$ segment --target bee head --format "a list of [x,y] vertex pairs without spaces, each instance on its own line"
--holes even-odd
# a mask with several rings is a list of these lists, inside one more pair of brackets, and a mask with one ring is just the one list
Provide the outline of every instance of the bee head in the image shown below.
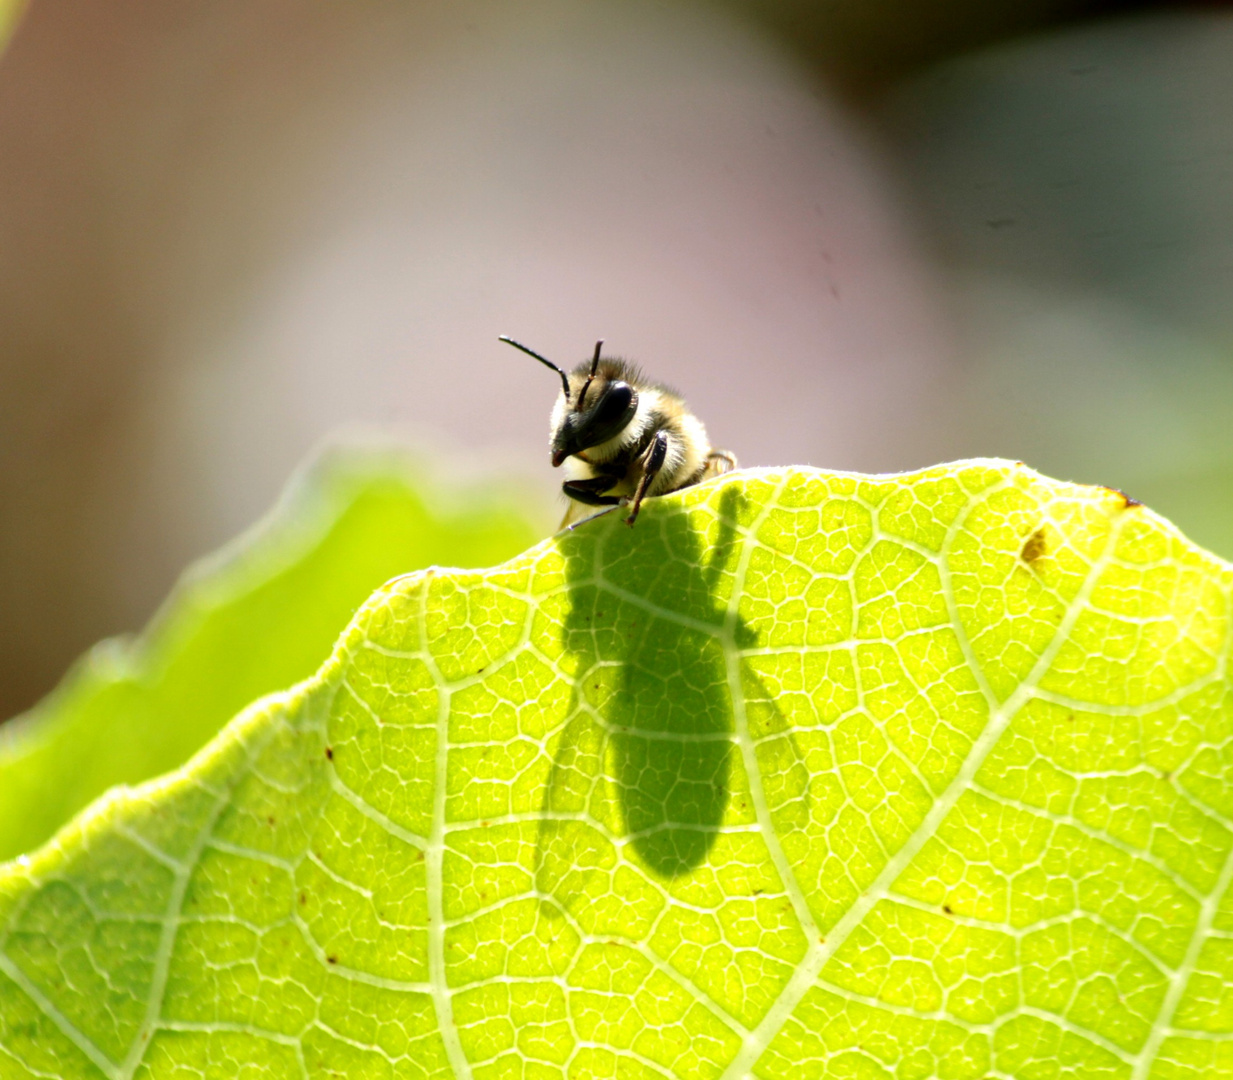
[[619,370],[614,367],[607,371],[600,367],[602,340],[596,343],[594,355],[589,365],[584,362],[570,376],[550,361],[504,335],[501,340],[527,353],[557,372],[562,380],[562,394],[553,413],[551,459],[554,467],[560,466],[566,458],[606,442],[619,435],[634,418],[638,403],[638,392],[619,375]]

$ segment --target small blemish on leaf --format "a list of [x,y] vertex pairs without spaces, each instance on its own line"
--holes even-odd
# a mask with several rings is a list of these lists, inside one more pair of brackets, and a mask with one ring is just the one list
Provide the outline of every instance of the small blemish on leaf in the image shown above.
[[1129,496],[1124,492],[1119,489],[1103,486],[1104,491],[1115,496],[1121,501],[1122,509],[1126,509],[1141,506],[1141,502]]
[[332,761],[334,754],[333,749],[330,745],[325,748],[325,755],[327,759]]
[[944,913],[948,915],[953,915],[953,910],[948,904],[944,904],[943,909]]
[[337,957],[334,955],[327,955],[327,962],[332,965],[337,964]]
[[1019,556],[1029,566],[1047,554],[1048,547],[1045,526],[1040,526],[1025,540]]
[[299,902],[301,906],[305,905],[307,901],[306,893],[302,892],[299,895]]
[[275,824],[275,817],[271,815],[267,817],[267,822],[270,827],[273,827]]

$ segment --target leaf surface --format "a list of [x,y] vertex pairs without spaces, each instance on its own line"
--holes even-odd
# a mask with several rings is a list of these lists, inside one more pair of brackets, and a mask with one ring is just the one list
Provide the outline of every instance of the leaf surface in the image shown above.
[[395,574],[437,563],[463,567],[491,565],[517,553],[534,540],[535,528],[508,498],[477,490],[449,500],[422,479],[423,471],[404,451],[341,445],[327,452],[292,482],[278,507],[249,533],[188,572],[149,629],[138,639],[112,639],[94,647],[50,697],[28,714],[0,727],[0,860],[33,849],[109,786],[146,780],[180,766],[247,703],[311,676],[327,657],[339,633],[372,591]]
[[37,854],[0,872],[0,1075],[86,1077],[290,1076],[526,1078],[1076,1077],[1175,1080],[1233,1075],[1233,719],[1227,674],[1230,568],[1118,493],[1057,483],[1005,462],[968,462],[907,476],[861,477],[803,469],[742,473],[650,504],[633,531],[610,515],[558,536],[490,572],[420,572],[387,584],[367,602],[315,679],[250,707],[182,771],[137,790],[114,792]]

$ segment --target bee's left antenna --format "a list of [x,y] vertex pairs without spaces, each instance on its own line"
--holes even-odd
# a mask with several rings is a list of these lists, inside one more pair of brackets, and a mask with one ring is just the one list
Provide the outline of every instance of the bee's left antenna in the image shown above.
[[566,401],[568,402],[570,395],[570,389],[567,375],[562,369],[546,358],[528,347],[505,335],[499,335],[499,340],[512,346],[535,358],[548,367],[557,372],[560,376]]

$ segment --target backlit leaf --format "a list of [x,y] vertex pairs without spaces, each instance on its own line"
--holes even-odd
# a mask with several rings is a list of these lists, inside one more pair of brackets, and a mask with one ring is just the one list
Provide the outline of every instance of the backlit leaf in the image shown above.
[[328,655],[341,630],[372,591],[395,574],[432,565],[485,566],[512,556],[534,540],[535,530],[511,498],[473,490],[453,500],[422,481],[423,470],[398,450],[339,446],[327,452],[290,485],[281,503],[254,530],[187,573],[152,625],[140,638],[103,641],[84,658],[51,696],[26,715],[0,727],[0,860],[33,849],[109,786],[146,780],[183,764],[241,708],[262,694],[285,688],[313,674]]
[[1201,1078],[1233,1075],[1233,714],[1228,677],[1230,568],[1118,493],[1057,483],[1005,462],[969,462],[902,477],[862,477],[801,469],[740,473],[648,506],[632,531],[611,514],[556,537],[492,571],[412,573],[372,596],[315,679],[252,706],[179,773],[103,800],[37,854],[0,870],[0,1076],[94,1077],[766,1078]]

